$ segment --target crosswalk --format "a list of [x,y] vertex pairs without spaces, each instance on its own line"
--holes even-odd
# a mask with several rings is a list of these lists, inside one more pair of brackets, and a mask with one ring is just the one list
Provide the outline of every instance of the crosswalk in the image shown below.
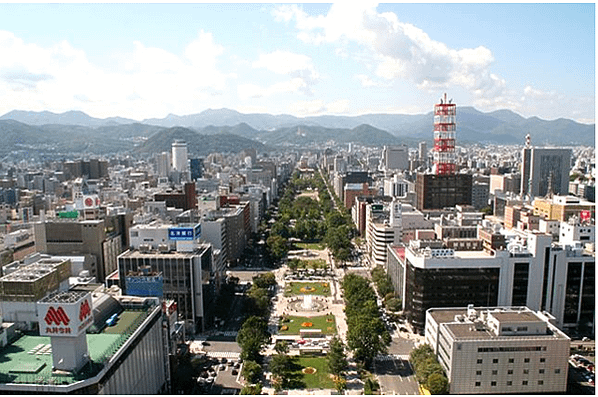
[[218,358],[237,359],[239,358],[240,354],[241,353],[235,352],[206,352],[207,356],[209,357]]

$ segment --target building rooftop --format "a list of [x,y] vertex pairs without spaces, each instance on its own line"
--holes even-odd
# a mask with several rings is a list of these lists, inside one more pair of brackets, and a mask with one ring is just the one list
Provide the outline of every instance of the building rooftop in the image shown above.
[[498,312],[491,312],[492,316],[498,320],[502,322],[543,322],[543,320],[538,317],[534,312],[528,311],[506,311],[502,312],[496,311]]
[[102,370],[112,357],[128,340],[154,309],[154,307],[135,310],[129,309],[122,312],[117,323],[113,326],[104,328],[100,334],[86,334],[90,361],[78,374],[52,374],[53,363],[52,359],[51,340],[50,336],[23,335],[15,341],[0,350],[0,383],[59,385],[69,385],[95,376]]

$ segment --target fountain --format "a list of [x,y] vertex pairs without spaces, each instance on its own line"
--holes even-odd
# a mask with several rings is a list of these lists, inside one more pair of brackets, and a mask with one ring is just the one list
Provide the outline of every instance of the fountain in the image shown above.
[[313,296],[311,295],[304,295],[303,298],[302,308],[306,310],[312,310],[313,308]]

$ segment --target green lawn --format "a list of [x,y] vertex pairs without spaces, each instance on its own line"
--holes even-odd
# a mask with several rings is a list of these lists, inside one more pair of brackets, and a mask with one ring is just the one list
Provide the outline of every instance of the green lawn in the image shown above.
[[[305,317],[293,316],[286,316],[290,321],[280,323],[279,334],[286,335],[299,335],[299,329],[320,329],[325,334],[336,334],[336,327],[335,318],[332,314],[328,316]],[[309,322],[313,324],[311,327],[303,326],[301,325],[305,322]],[[282,326],[286,326],[288,329],[282,331]],[[331,321],[326,321],[330,319]]]
[[299,248],[302,249],[319,250],[323,250],[325,249],[325,245],[322,243],[295,243],[294,245]]
[[285,286],[284,296],[286,297],[300,295],[311,295],[330,296],[330,282],[291,282]]
[[305,388],[310,389],[330,389],[335,387],[334,383],[329,375],[327,358],[324,357],[296,356],[297,363],[302,368],[313,367],[317,371],[313,374],[305,374],[300,370],[296,372],[297,376],[302,375],[302,379],[305,384]]

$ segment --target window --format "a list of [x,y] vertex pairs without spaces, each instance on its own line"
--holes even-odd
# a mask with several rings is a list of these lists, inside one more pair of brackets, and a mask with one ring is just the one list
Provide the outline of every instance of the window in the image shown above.
[[538,385],[543,385],[543,380],[538,380]]
[[476,375],[482,375],[482,371],[478,371],[480,370],[476,371]]
[[497,384],[497,382],[495,381],[491,381],[491,386],[496,386]]
[[481,382],[477,381],[476,383],[475,381],[475,387],[480,387],[481,386]]
[[507,386],[512,386],[512,381],[507,381]]
[[556,374],[560,374],[560,369],[555,369],[554,372]]
[[497,375],[498,374],[498,370],[492,370],[492,375]]
[[545,362],[545,358],[540,358],[540,363],[544,363]]
[[513,375],[513,370],[511,369],[510,368],[507,372],[507,374],[511,375],[512,373]]
[[510,363],[514,363],[514,358],[509,358],[508,361]]
[[500,361],[496,358],[494,360],[493,358],[493,363],[496,364]]
[[522,326],[524,327],[517,327],[517,331],[520,332],[529,330],[528,329],[528,327],[526,326]]
[[545,369],[539,369],[539,374],[544,374],[545,373]]
[[529,363],[530,362],[530,358],[524,358],[524,363]]
[[477,364],[482,364],[483,363],[483,359],[477,359]]
[[522,385],[525,386],[529,385],[528,384],[528,382],[529,381],[526,380],[522,381]]
[[523,372],[523,374],[529,374],[529,369],[524,369]]

